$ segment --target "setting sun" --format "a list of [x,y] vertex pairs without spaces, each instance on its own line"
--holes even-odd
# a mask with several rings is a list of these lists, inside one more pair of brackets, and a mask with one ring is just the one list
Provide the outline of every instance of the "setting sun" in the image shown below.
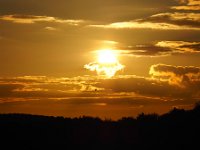
[[108,78],[109,78],[113,77],[116,73],[124,68],[124,65],[120,64],[120,63],[117,57],[120,54],[113,50],[105,49],[107,50],[99,50],[94,53],[98,56],[96,56],[96,61],[85,65],[84,68],[85,68],[91,71],[96,71],[98,75],[103,75]]
[[116,53],[115,53],[111,50],[100,50],[96,53],[98,53],[98,62],[101,64],[113,64],[118,62],[117,58]]

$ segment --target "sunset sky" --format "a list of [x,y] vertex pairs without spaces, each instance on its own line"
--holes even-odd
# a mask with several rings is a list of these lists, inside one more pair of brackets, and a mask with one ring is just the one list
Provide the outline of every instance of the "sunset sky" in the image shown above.
[[82,115],[116,119],[125,116],[137,116],[140,112],[149,113],[165,113],[174,107],[188,109],[192,108],[196,101],[200,101],[200,0],[41,0],[0,0],[0,113],[22,113],[48,115],[71,117],[78,117]]

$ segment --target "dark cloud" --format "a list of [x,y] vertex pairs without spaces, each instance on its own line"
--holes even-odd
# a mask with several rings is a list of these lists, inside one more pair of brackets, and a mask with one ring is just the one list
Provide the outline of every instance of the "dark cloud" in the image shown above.
[[199,52],[199,48],[200,42],[194,42],[178,41],[161,41],[159,42],[155,45],[162,47],[174,49],[177,51],[188,52]]
[[200,28],[200,14],[198,13],[186,13],[177,12],[173,13],[166,13],[156,14],[149,17],[148,18],[139,20],[139,22],[146,22],[161,23],[165,23],[181,26],[188,26]]
[[178,66],[174,66],[162,64],[157,64],[159,65],[154,65],[152,66],[153,72],[151,73],[154,73],[154,71],[157,72],[169,73],[173,73],[178,76],[180,76],[188,74],[197,74],[197,76],[200,72],[200,68],[198,67],[189,66],[189,67]]
[[200,1],[198,0],[177,0],[180,2],[181,6],[175,6],[171,7],[172,9],[179,10],[195,11],[199,11],[200,9]]
[[98,82],[97,87],[101,87],[106,89],[109,90],[109,89],[115,92],[133,92],[141,95],[148,96],[153,96],[158,97],[167,96],[167,93],[163,92],[167,89],[174,88],[172,87],[171,87],[165,83],[160,83],[155,80],[153,80],[146,78],[134,76],[127,76],[127,77],[112,79],[102,80],[99,84]]
[[189,49],[194,52],[200,52],[200,43],[198,42],[199,43],[185,45],[180,46],[181,49]]
[[143,57],[162,56],[166,56],[171,54],[172,52],[172,50],[171,49],[167,47],[163,47],[157,46],[153,44],[146,44],[142,45],[130,46],[124,47],[126,46],[118,47],[116,48],[120,50],[121,50],[121,54],[127,55],[130,56]]
[[178,41],[162,41],[158,42],[154,45],[161,48],[171,49],[170,50],[172,55],[173,53],[176,54],[181,53],[179,54],[188,53],[199,53],[200,42],[194,42]]
[[96,85],[99,87],[104,88],[108,90],[112,90],[114,92],[125,92],[130,93],[132,92],[136,94],[136,95],[140,95],[146,97],[156,98],[163,101],[168,100],[178,99],[182,99],[191,98],[195,92],[196,94],[197,92],[196,90],[194,93],[185,89],[183,89],[178,86],[170,84],[166,81],[159,80],[155,79],[138,77],[130,77],[126,78],[119,78],[107,80],[105,80]]
[[153,44],[146,44],[131,46],[123,46],[123,44],[115,45],[115,48],[120,51],[121,54],[124,55],[140,57],[153,57],[168,56],[178,54],[198,53],[200,52],[199,47],[200,49],[200,42],[195,42],[177,41],[161,41]]
[[150,70],[150,74],[155,78],[159,79],[160,80],[168,81],[170,85],[176,85],[182,88],[186,88],[188,91],[199,92],[200,86],[200,67],[188,66],[185,67],[181,66],[174,66],[162,64],[156,64],[158,65],[153,65]]
[[24,86],[20,84],[12,84],[0,83],[0,98],[5,97],[11,97],[14,91],[14,90],[23,88]]

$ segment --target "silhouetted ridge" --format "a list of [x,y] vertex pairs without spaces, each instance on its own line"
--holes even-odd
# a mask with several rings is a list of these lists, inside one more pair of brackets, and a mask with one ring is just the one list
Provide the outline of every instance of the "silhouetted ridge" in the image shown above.
[[23,149],[65,149],[74,148],[101,149],[105,148],[116,149],[120,148],[121,149],[148,149],[152,148],[167,149],[177,148],[175,149],[198,147],[200,131],[200,103],[195,106],[193,110],[173,109],[170,112],[160,116],[156,114],[141,114],[136,118],[123,118],[117,121],[107,120],[102,120],[98,118],[86,117],[76,118],[52,117],[36,115],[16,114],[0,114],[0,135],[1,147],[16,149],[18,148]]

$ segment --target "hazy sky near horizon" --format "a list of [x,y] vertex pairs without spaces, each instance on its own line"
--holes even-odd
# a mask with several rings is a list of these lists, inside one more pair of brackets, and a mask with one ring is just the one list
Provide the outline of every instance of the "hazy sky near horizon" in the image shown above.
[[[0,113],[26,113],[74,117],[82,115],[97,116],[104,118],[106,117],[115,119],[124,116],[134,116],[141,112],[150,113],[163,113],[168,111],[174,107],[190,109],[200,98],[200,0],[109,0],[4,0],[0,0]],[[101,52],[106,49],[108,53]]]

